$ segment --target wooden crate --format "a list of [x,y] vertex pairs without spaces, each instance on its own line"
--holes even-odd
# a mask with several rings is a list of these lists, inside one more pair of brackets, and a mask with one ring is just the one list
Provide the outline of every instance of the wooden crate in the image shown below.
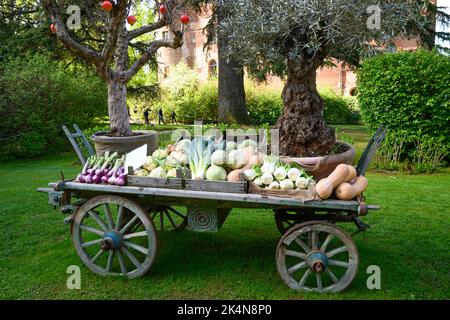
[[265,197],[272,196],[297,199],[303,201],[320,200],[315,191],[315,183],[309,183],[308,188],[303,190],[299,189],[286,190],[278,189],[268,189],[262,188],[258,186],[254,183],[250,181],[248,192],[251,193],[260,194]]
[[[190,175],[189,171],[183,178],[182,175],[181,170],[177,170],[177,178],[156,178],[145,176],[139,176],[128,174],[127,179],[127,185],[132,186],[158,188],[166,188],[197,191],[219,192],[238,193],[248,193],[248,183],[242,174],[239,182],[223,181],[197,180],[190,179]],[[129,168],[128,172],[133,172],[133,170]]]

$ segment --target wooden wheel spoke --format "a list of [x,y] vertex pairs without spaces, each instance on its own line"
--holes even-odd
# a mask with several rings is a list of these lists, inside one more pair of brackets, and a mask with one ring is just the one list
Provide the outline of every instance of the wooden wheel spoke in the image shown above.
[[307,263],[304,261],[301,262],[296,264],[291,267],[286,271],[290,274],[291,274],[307,266]]
[[108,273],[111,272],[112,264],[114,259],[115,253],[115,252],[116,251],[113,250],[109,251],[109,254],[106,267],[106,270]]
[[92,263],[96,263],[95,262],[99,257],[103,255],[105,251],[104,252],[101,248],[97,253],[91,260]]
[[347,262],[336,260],[331,259],[328,261],[329,265],[331,265],[347,268],[349,267],[349,263]]
[[175,209],[171,207],[166,208],[171,211],[175,214],[179,216],[184,219],[186,219],[186,216],[181,213]]
[[125,234],[123,237],[124,241],[125,240],[138,237],[146,237],[148,235],[147,232],[148,231],[140,231],[140,232]]
[[131,219],[130,219],[126,225],[121,229],[120,229],[119,233],[124,234],[128,229],[138,218],[138,216],[136,215]]
[[95,245],[100,243],[103,239],[101,238],[99,239],[93,240],[88,242],[82,243],[81,244],[82,247],[87,247]]
[[82,224],[80,224],[80,229],[102,236],[106,233],[98,229],[94,228],[93,227]]
[[326,268],[326,271],[327,273],[330,277],[334,283],[338,283],[339,281],[337,277],[335,275],[330,269],[331,268]]
[[107,219],[109,229],[112,230],[114,228],[114,224],[110,208],[108,203],[105,203],[104,206],[105,211],[105,215]]
[[140,252],[147,255],[149,250],[149,249],[142,246],[128,241],[124,241],[123,243],[126,247],[131,248]]
[[118,210],[117,218],[116,223],[114,229],[116,231],[118,231],[122,223],[123,215],[123,206],[119,205]]
[[285,254],[288,256],[297,257],[301,259],[306,260],[306,255],[300,252],[295,251],[291,250],[286,250]]
[[108,227],[107,226],[97,213],[91,210],[88,213],[88,215],[94,219],[101,228],[102,230],[106,232],[108,231]]
[[164,231],[164,212],[162,211],[159,212],[160,216],[160,230],[163,231]]
[[309,269],[307,269],[303,275],[299,282],[299,286],[300,288],[304,287],[306,282],[308,278],[311,273],[311,270]]
[[317,232],[315,231],[311,231],[311,241],[312,245],[311,243],[312,250],[318,250],[319,245],[319,241]]
[[125,254],[136,267],[137,268],[138,268],[142,265],[141,264],[137,258],[125,247],[123,245],[120,250]]
[[127,269],[122,255],[120,251],[118,251],[116,252],[119,262],[119,263],[121,270],[122,274],[126,274],[127,273]]
[[295,238],[295,240],[294,241],[306,252],[304,253],[309,253],[311,250],[306,243],[299,238]]
[[318,290],[322,290],[323,288],[322,280],[321,275],[320,273],[316,273],[316,278],[317,286]]
[[329,234],[326,238],[324,242],[323,242],[321,247],[320,250],[321,252],[325,252],[328,246],[333,239],[335,235]]
[[173,219],[170,215],[168,211],[166,209],[164,212],[167,216],[170,222],[175,229],[177,225],[176,224]]
[[348,250],[346,246],[343,246],[332,250],[327,253],[326,254],[327,257],[330,258],[336,255],[346,251]]

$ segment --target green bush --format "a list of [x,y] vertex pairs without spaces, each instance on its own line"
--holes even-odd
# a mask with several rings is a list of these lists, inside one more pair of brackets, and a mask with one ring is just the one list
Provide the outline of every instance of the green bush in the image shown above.
[[61,129],[61,125],[76,123],[82,128],[90,126],[94,123],[96,117],[107,115],[107,96],[105,84],[94,75],[87,72],[74,73],[55,63],[45,56],[36,55],[23,59],[12,60],[0,66],[0,115],[3,120],[0,126],[0,136],[3,140],[0,146],[0,156],[3,160],[20,157],[30,157],[58,151],[68,148],[68,143]]
[[[419,171],[424,171],[425,163],[436,162],[439,158],[439,164],[428,165],[432,170],[444,162],[450,148],[450,128],[449,124],[450,116],[450,58],[433,51],[419,50],[415,52],[405,52],[381,55],[364,61],[358,72],[358,98],[363,117],[373,132],[381,123],[389,126],[389,130],[384,149],[396,149],[388,153],[396,156],[389,160],[394,162],[405,161],[420,164],[421,168]],[[435,156],[425,152],[421,155],[416,154],[419,146],[426,149],[433,149],[440,154]],[[399,137],[403,137],[400,144]]]
[[[274,124],[280,116],[283,109],[283,104],[281,96],[281,90],[270,90],[266,88],[255,88],[251,87],[246,89],[246,97],[248,110],[251,118],[254,124]],[[333,90],[321,90],[320,95],[324,102],[324,117],[328,124],[356,124],[360,121],[360,117],[356,99],[349,97],[338,96]]]

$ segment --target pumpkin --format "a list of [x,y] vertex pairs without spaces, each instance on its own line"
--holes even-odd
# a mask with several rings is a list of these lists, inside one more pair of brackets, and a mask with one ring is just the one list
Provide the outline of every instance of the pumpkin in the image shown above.
[[368,184],[368,180],[363,176],[359,176],[359,178],[358,176],[353,184],[352,184],[345,182],[341,184],[336,188],[335,193],[335,194],[338,199],[345,200],[350,200],[358,196],[367,188]]
[[342,183],[349,175],[349,166],[345,164],[339,164],[331,174],[326,178],[320,180],[316,185],[315,189],[318,196],[322,199],[328,199],[331,195],[333,193],[333,189]]

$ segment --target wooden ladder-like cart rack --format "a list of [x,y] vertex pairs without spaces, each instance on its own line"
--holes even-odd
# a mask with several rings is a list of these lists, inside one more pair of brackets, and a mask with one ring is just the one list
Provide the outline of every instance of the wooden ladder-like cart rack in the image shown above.
[[[51,188],[39,188],[38,191],[48,193],[48,204],[59,208],[61,212],[68,215],[63,221],[71,226],[71,235],[76,251],[83,262],[92,272],[104,276],[114,275],[135,278],[143,275],[152,267],[158,247],[157,232],[173,232],[185,229],[202,232],[214,232],[219,230],[232,208],[258,208],[273,209],[276,225],[282,235],[276,250],[276,267],[283,281],[291,288],[299,291],[340,292],[349,286],[357,273],[359,258],[358,250],[351,236],[335,224],[342,222],[354,222],[358,232],[367,230],[370,226],[360,220],[361,216],[367,215],[369,211],[378,210],[378,206],[365,204],[363,195],[358,200],[346,201],[333,199],[305,201],[257,194],[216,191],[129,186],[118,186],[99,184],[81,184],[68,179],[48,184]],[[357,166],[358,175],[364,175],[374,154],[384,138],[387,128],[380,127],[369,142]],[[72,133],[64,126],[64,131],[74,147],[81,163],[86,161],[76,138],[81,139],[85,151],[92,156],[94,152],[88,141],[78,127],[74,125],[76,132]]]

